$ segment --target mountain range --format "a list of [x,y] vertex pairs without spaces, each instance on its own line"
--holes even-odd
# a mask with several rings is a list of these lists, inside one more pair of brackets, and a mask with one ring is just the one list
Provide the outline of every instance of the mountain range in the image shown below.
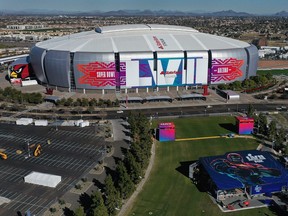
[[29,9],[25,10],[0,10],[0,15],[57,15],[64,15],[87,16],[204,16],[227,17],[238,17],[261,16],[267,16],[284,17],[288,17],[288,12],[284,11],[278,12],[274,14],[254,14],[243,12],[237,12],[232,10],[228,10],[215,12],[186,12],[180,11],[158,10],[155,11],[151,10],[127,10],[105,11],[107,12],[99,11],[89,11],[85,12],[81,11],[70,11],[48,10],[42,9],[44,10],[34,9]]

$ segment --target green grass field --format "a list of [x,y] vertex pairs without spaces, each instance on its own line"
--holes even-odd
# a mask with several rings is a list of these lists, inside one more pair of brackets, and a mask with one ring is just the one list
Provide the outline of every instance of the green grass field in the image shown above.
[[[229,151],[255,149],[257,145],[256,141],[252,139],[220,138],[215,139],[181,142],[157,142],[156,147],[156,156],[154,165],[151,174],[142,191],[138,196],[133,207],[127,215],[142,215],[173,216],[177,215],[181,216],[202,215],[216,216],[221,215],[269,215],[273,214],[267,208],[263,208],[232,213],[222,213],[218,207],[214,204],[205,192],[200,192],[188,177],[188,165],[202,156],[219,155]],[[206,136],[210,136],[234,132],[233,125],[235,121],[233,117],[196,117],[198,118],[166,120],[167,122],[172,121],[176,123],[176,134],[177,138],[182,138]],[[228,130],[232,128],[232,131]]]
[[257,75],[264,75],[269,73],[273,75],[288,75],[288,69],[284,69],[280,70],[281,69],[276,70],[276,69],[274,70],[259,70],[257,71]]

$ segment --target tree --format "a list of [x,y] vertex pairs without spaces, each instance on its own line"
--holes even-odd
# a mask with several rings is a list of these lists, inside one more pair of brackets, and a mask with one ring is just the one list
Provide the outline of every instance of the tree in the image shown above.
[[87,98],[82,98],[81,105],[85,107],[88,107],[89,106],[89,102]]
[[72,98],[68,98],[65,102],[64,106],[72,106],[73,102],[73,99]]
[[82,102],[80,98],[77,98],[75,102],[74,100],[73,106],[78,107],[76,106],[81,106],[82,104],[81,105]]
[[278,131],[277,129],[277,133],[275,141],[275,149],[277,150],[281,150],[285,151],[285,144],[284,144],[286,137],[286,133],[285,129],[281,128]]
[[249,79],[245,79],[242,83],[242,87],[246,89],[252,89],[256,87],[256,84],[254,80]]
[[247,114],[248,117],[253,117],[254,115],[255,109],[253,105],[251,104],[249,104]]
[[239,90],[238,91],[242,89],[241,82],[240,81],[236,81],[230,84],[230,88],[233,90],[237,90],[235,91]]
[[279,143],[283,144],[285,141],[286,136],[286,132],[284,128],[280,128],[278,131],[277,135],[276,136],[276,141]]
[[85,216],[84,208],[81,206],[80,206],[75,210],[74,215],[77,216]]
[[89,106],[94,106],[92,107],[97,106],[97,99],[93,98],[89,101]]
[[91,208],[94,216],[108,216],[108,212],[106,206],[104,205],[104,201],[102,195],[100,191],[97,191],[91,195],[92,205],[91,203]]
[[107,111],[106,113],[105,109],[101,109],[99,112],[99,116],[103,121],[104,117],[108,116],[107,115]]
[[258,125],[259,129],[259,133],[265,136],[266,136],[268,131],[267,128],[267,120],[266,116],[262,113],[259,114]]
[[131,179],[123,162],[121,161],[120,161],[116,168],[116,171],[118,175],[117,184],[119,190],[122,198],[126,199],[127,198],[131,195],[134,190],[134,186],[135,187]]
[[270,73],[268,73],[265,75],[268,81],[269,79],[270,81],[273,79],[273,75]]
[[271,141],[275,141],[276,139],[276,131],[277,133],[276,122],[273,120],[272,120],[269,125],[268,136],[268,137]]
[[88,113],[92,114],[94,111],[95,110],[94,106],[88,106],[86,110]]
[[116,208],[119,208],[121,204],[121,200],[119,192],[116,189],[113,181],[111,175],[108,175],[105,180],[105,196],[106,194],[105,204],[107,208],[109,215],[115,215],[116,213]]
[[124,164],[125,162],[125,167],[126,167],[129,174],[134,184],[137,184],[139,182],[140,178],[141,175],[142,177],[142,172],[140,163],[136,161],[135,157],[133,155],[130,151],[128,151],[125,157]]
[[111,107],[112,103],[110,99],[107,99],[105,102],[105,103],[107,107]]
[[120,103],[118,99],[115,99],[114,104],[114,106],[117,106],[115,107],[119,106]]
[[262,75],[260,76],[259,77],[259,85],[262,85],[263,86],[268,84],[269,82],[269,81],[266,76]]
[[218,87],[220,90],[227,90],[229,86],[226,84],[219,84]]

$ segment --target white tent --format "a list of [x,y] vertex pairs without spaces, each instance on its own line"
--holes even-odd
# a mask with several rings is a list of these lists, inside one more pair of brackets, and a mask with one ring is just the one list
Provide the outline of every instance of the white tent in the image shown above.
[[31,172],[31,173],[24,177],[24,181],[27,183],[35,184],[44,186],[51,187],[55,188],[61,181],[61,176],[48,174],[44,173],[36,172]]

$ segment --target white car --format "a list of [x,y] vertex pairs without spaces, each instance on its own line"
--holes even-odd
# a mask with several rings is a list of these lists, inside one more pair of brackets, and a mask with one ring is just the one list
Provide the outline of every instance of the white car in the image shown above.
[[118,114],[123,113],[123,110],[118,110],[117,112]]

